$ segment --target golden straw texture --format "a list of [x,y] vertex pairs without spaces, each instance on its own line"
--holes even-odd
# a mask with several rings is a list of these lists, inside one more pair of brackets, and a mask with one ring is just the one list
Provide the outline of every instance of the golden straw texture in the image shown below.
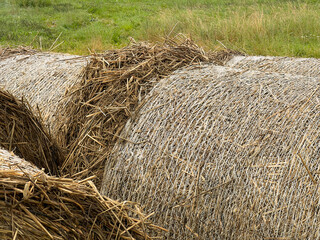
[[74,181],[73,179],[52,177],[32,167],[22,159],[0,149],[0,239],[6,240],[13,239],[28,240],[57,239],[81,239],[85,240],[92,239],[152,239],[148,234],[151,229],[160,231],[161,228],[156,227],[148,222],[148,217],[141,212],[137,204],[130,202],[119,202],[100,195],[90,178],[80,181]]

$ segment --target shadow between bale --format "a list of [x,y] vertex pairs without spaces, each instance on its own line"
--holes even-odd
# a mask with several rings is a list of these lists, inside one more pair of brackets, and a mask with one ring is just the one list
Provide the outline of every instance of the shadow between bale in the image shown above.
[[62,150],[51,136],[42,123],[41,119],[35,116],[27,102],[16,99],[13,95],[6,91],[0,90],[0,146],[17,154],[17,155],[34,164],[39,168],[44,168],[46,172],[52,175],[59,175],[59,167],[63,161],[64,155]]

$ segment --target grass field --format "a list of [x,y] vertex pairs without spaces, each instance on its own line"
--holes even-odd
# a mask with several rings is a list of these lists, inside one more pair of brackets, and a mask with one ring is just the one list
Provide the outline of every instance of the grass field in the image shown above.
[[86,54],[90,52],[113,48],[119,48],[129,43],[129,37],[139,40],[146,40],[155,42],[170,34],[182,33],[193,38],[200,45],[207,49],[215,49],[224,45],[233,49],[256,55],[270,55],[312,57],[320,57],[320,0],[240,0],[236,1],[230,0],[139,0],[44,0],[1,0],[0,5],[0,44],[4,46],[30,45],[36,48],[80,54]]

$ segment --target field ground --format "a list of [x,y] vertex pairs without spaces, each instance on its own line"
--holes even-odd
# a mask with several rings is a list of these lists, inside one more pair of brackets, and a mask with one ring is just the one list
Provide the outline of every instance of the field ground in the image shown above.
[[1,0],[0,5],[0,45],[7,46],[30,45],[36,48],[79,54],[88,54],[89,52],[125,46],[129,41],[129,37],[139,40],[146,40],[155,42],[170,34],[183,33],[191,37],[200,45],[207,49],[215,49],[223,45],[233,49],[243,51],[251,55],[263,55],[313,57],[320,57],[320,1],[316,0],[168,0],[130,0],[6,0]]

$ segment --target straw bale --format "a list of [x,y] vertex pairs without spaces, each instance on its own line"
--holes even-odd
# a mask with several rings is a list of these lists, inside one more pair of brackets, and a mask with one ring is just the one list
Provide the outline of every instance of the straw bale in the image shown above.
[[35,116],[29,105],[26,101],[17,99],[11,94],[5,91],[0,90],[0,147],[16,153],[17,155],[34,164],[41,169],[44,168],[46,172],[56,175],[58,174],[59,165],[61,165],[65,156],[57,143],[51,136],[46,128],[42,123],[42,120]]
[[168,39],[164,42],[153,45],[146,43],[134,43],[122,49],[106,51],[105,53],[92,56],[86,68],[86,73],[79,88],[74,90],[72,101],[68,102],[67,111],[70,117],[59,129],[60,136],[59,141],[70,151],[61,169],[66,173],[73,174],[80,172],[84,173],[77,175],[81,178],[94,174],[98,176],[95,184],[99,185],[102,179],[104,163],[108,158],[110,152],[118,138],[121,131],[126,123],[145,96],[160,79],[170,74],[175,70],[182,67],[203,62],[214,62],[220,65],[231,53],[208,54],[189,39],[179,36],[174,39]]
[[144,215],[136,204],[129,202],[119,202],[100,195],[95,186],[90,180],[91,178],[86,179],[79,182],[68,178],[60,178],[48,176],[25,161],[7,152],[0,149],[0,239],[6,240],[13,239],[29,240],[44,239],[124,239],[152,239],[148,232],[152,229],[161,229],[148,222],[148,216]]
[[320,104],[319,79],[305,76],[254,71],[246,71],[219,66],[205,65],[179,70],[169,77],[160,81],[148,95],[144,104],[128,123],[121,134],[121,140],[115,146],[110,160],[106,162],[102,193],[114,198],[139,202],[144,208],[155,212],[153,220],[164,225],[169,231],[164,237],[171,239],[320,239],[319,196],[320,144]]
[[[33,52],[22,52],[17,50],[9,53],[4,57],[0,57],[0,89],[2,88],[10,92],[20,99],[22,97],[26,98],[34,110],[40,109],[44,123],[49,126],[52,131],[55,132],[55,125],[58,120],[56,120],[57,116],[63,113],[57,112],[58,107],[62,103],[67,91],[80,81],[83,76],[83,70],[87,63],[86,57],[82,57],[64,54]],[[61,107],[60,111],[65,108]]]
[[297,58],[287,57],[255,56],[235,56],[229,61],[224,65],[228,67],[243,69],[246,70],[253,70],[270,72],[287,73],[296,75],[300,75],[314,77],[320,77],[320,59],[310,58]]

